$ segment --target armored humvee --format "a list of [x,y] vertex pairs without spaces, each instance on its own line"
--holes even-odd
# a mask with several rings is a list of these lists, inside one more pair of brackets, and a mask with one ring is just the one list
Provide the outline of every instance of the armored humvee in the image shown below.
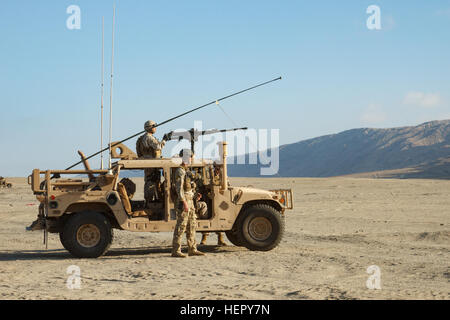
[[[91,170],[85,158],[84,160],[85,170],[52,170],[42,171],[36,168],[28,178],[28,182],[40,203],[38,217],[29,230],[45,230],[45,232],[59,233],[61,243],[73,256],[81,258],[96,258],[106,253],[113,239],[113,229],[141,232],[173,232],[176,223],[175,198],[173,186],[174,171],[181,165],[181,158],[142,159],[124,145],[113,143],[114,147],[111,151],[111,157],[118,160],[112,164],[111,170]],[[230,242],[237,246],[242,246],[252,250],[267,251],[276,247],[281,240],[284,230],[284,219],[285,209],[293,209],[292,190],[261,190],[253,188],[230,186],[227,179],[226,142],[219,145],[221,155],[219,180],[215,179],[214,169],[218,167],[211,160],[194,159],[190,168],[199,175],[202,186],[201,190],[203,201],[207,202],[208,210],[207,218],[197,220],[197,232],[224,231]],[[151,168],[159,170],[161,198],[154,202],[146,202],[142,200],[133,200],[132,181],[128,179],[125,184],[120,175],[129,170],[143,170]],[[79,179],[80,175],[87,175],[89,179]],[[66,178],[71,174],[74,178]]]
[[0,188],[11,188],[12,186],[12,184],[7,182],[5,178],[4,177],[0,177]]

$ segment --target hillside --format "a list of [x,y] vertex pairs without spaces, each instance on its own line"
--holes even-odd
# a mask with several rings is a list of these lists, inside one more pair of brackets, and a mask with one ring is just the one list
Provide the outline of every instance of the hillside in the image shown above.
[[[339,133],[306,140],[280,147],[280,163],[278,176],[285,177],[326,177],[370,173],[361,176],[403,178],[450,178],[450,120],[443,120],[424,123],[417,126],[382,129],[361,128],[349,130]],[[258,165],[229,165],[229,176],[243,176],[254,177],[260,175],[260,169]]]

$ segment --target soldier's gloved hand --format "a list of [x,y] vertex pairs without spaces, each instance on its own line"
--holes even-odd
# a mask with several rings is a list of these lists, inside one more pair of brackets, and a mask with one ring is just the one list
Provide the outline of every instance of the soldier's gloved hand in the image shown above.
[[183,204],[184,212],[188,212],[189,210],[189,209],[188,205],[186,201],[183,201]]
[[165,134],[164,133],[163,139],[164,143],[169,140],[171,140],[172,132],[170,132]]

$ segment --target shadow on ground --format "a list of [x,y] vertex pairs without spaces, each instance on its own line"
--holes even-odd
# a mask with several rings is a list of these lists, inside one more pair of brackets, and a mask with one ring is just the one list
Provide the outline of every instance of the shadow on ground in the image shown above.
[[[32,260],[54,260],[77,259],[64,249],[51,249],[47,250],[20,250],[0,251],[0,261]],[[120,258],[130,256],[139,256],[157,254],[165,254],[170,257],[172,246],[158,246],[156,247],[122,248],[114,248],[109,250],[104,256],[96,259],[109,259]],[[233,252],[245,250],[244,248],[232,246],[227,246],[223,247],[221,246],[208,245],[204,246],[199,246],[199,250],[208,254],[216,254]],[[187,253],[187,248],[183,248],[183,252]]]

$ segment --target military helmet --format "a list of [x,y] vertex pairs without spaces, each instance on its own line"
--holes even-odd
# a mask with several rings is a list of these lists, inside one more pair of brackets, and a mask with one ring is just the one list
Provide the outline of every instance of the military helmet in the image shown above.
[[149,120],[145,122],[144,126],[144,130],[148,131],[150,129],[155,125],[157,124],[154,121],[150,120]]

